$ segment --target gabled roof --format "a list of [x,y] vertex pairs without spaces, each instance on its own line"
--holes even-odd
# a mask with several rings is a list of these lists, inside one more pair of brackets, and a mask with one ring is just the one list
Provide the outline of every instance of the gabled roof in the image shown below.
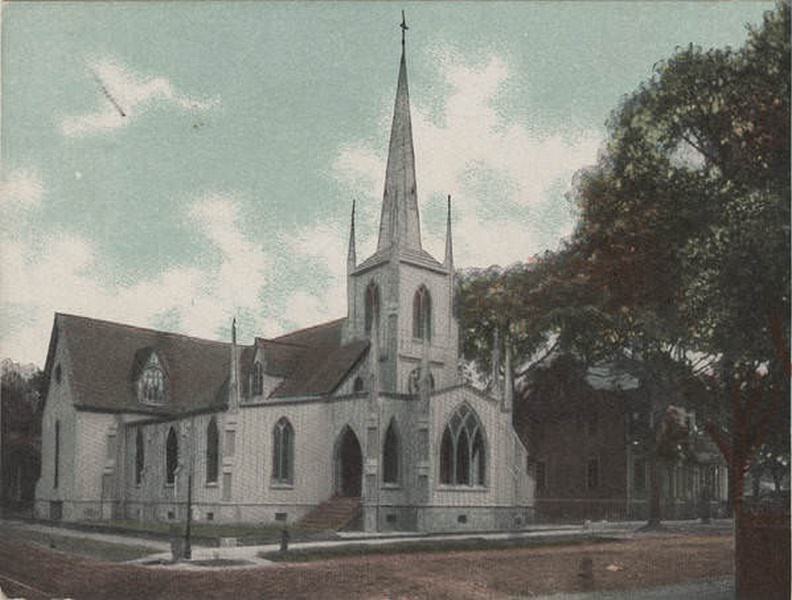
[[[76,406],[97,410],[138,412],[167,415],[200,410],[220,409],[226,404],[227,396],[221,392],[229,374],[230,344],[74,315],[56,314],[55,327],[59,341],[66,344],[70,358],[71,385]],[[166,367],[166,387],[167,402],[160,406],[147,405],[139,401],[135,386],[142,363],[155,351]]]
[[333,321],[297,331],[272,339],[257,338],[255,344],[264,354],[266,374],[284,379],[269,397],[278,398],[305,396],[316,396],[330,394],[340,385],[348,374],[363,357],[368,349],[369,344],[367,340],[358,340],[342,345],[342,332],[345,318]]
[[[224,409],[227,405],[230,369],[230,344],[74,315],[56,314],[48,366],[52,367],[54,345],[65,342],[70,358],[70,381],[76,407],[99,411],[147,413],[152,415],[175,416],[189,412]],[[367,352],[368,340],[361,340],[342,345],[343,318],[272,339],[257,338],[252,346],[240,346],[240,377],[244,394],[257,347],[264,352],[267,373],[283,380],[270,397],[319,396],[332,393]],[[162,405],[145,404],[139,401],[135,384],[152,353],[157,354],[166,376],[166,402]]]

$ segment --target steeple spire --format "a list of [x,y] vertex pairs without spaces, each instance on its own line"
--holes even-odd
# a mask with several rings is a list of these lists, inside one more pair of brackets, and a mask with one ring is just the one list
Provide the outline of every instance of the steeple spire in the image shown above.
[[355,212],[356,204],[354,198],[353,200],[351,214],[348,250],[348,266],[350,271],[355,269],[356,264],[356,252],[355,219]]
[[396,247],[421,250],[420,227],[417,200],[414,150],[413,146],[407,77],[405,43],[405,33],[408,28],[403,14],[403,20],[400,26],[402,30],[402,49],[386,171],[384,192],[377,251],[383,251]]
[[453,249],[452,240],[451,217],[451,196],[449,193],[447,200],[447,227],[446,236],[445,253],[444,266],[451,268],[453,267]]

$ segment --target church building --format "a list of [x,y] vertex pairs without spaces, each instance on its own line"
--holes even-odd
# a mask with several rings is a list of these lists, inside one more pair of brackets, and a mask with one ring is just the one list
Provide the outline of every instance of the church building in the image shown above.
[[46,365],[49,384],[43,418],[41,475],[36,488],[35,512],[38,518],[71,521],[122,519],[183,522],[189,495],[196,522],[300,524],[316,528],[356,526],[365,530],[437,531],[514,528],[529,521],[533,492],[525,448],[513,428],[513,381],[505,380],[487,394],[461,382],[459,371],[459,328],[454,309],[454,266],[449,202],[444,260],[437,260],[422,248],[404,41],[404,33],[376,251],[363,261],[357,261],[353,205],[347,260],[347,317],[270,339],[257,337],[251,345],[238,344],[234,325],[231,341],[215,341],[61,313],[55,315]]

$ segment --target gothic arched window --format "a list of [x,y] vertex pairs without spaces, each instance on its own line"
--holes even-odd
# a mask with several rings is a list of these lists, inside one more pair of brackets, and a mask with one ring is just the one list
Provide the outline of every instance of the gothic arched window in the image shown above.
[[397,484],[399,480],[400,454],[400,444],[395,419],[392,419],[386,432],[383,450],[383,483]]
[[413,337],[419,339],[430,341],[432,334],[431,311],[431,299],[428,289],[422,284],[415,293],[413,301]]
[[273,430],[273,457],[272,480],[277,483],[288,484],[293,484],[294,442],[294,431],[287,418],[283,417],[276,424]]
[[376,283],[372,282],[367,287],[365,293],[365,332],[368,333],[372,331],[372,325],[379,325],[380,301],[379,289]]
[[263,395],[263,380],[264,376],[262,363],[257,360],[254,364],[253,372],[252,391],[253,395]]
[[138,393],[141,401],[148,404],[162,404],[165,400],[165,376],[160,362],[156,354],[152,354],[138,381]]
[[57,488],[59,484],[60,442],[60,422],[56,420],[55,424],[54,441],[54,463],[53,486],[55,488]]
[[207,427],[206,446],[206,483],[216,483],[218,480],[219,466],[219,432],[216,420],[213,416]]
[[145,466],[145,456],[144,441],[142,429],[138,426],[135,438],[135,484],[139,486],[142,482],[143,471]]
[[178,438],[175,430],[172,426],[167,434],[166,445],[166,483],[171,484],[175,483],[176,471],[178,464]]
[[484,486],[486,481],[486,450],[484,441],[483,428],[475,412],[464,403],[452,416],[445,428],[441,442],[440,451],[440,483],[454,485],[473,485]]

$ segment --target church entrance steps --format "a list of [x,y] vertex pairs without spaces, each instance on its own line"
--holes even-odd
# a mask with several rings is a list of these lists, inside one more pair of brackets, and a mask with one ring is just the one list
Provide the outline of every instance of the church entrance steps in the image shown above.
[[357,519],[361,511],[361,499],[357,497],[334,496],[321,504],[303,518],[297,525],[298,529],[304,531],[325,531],[329,530],[336,531],[344,528]]

